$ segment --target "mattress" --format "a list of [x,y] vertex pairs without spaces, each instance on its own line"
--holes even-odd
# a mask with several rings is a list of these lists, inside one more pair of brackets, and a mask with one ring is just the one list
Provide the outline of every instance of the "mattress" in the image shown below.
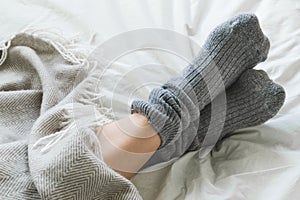
[[[72,1],[62,0],[1,0],[0,19],[1,26],[0,41],[14,34],[24,30],[43,30],[78,40],[97,56],[93,50],[109,44],[104,50],[120,53],[112,65],[103,69],[103,73],[99,82],[104,98],[102,106],[110,108],[117,118],[127,115],[130,110],[130,102],[136,98],[146,99],[152,88],[161,84],[166,80],[178,73],[195,54],[213,27],[230,17],[242,12],[252,12],[258,16],[264,33],[269,37],[271,44],[269,56],[266,62],[260,64],[255,68],[265,70],[274,81],[280,84],[285,88],[287,95],[285,104],[278,114],[263,125],[236,131],[210,151],[205,153],[198,151],[189,153],[170,164],[160,166],[139,174],[131,180],[139,190],[144,199],[180,199],[239,200],[243,199],[252,200],[270,199],[275,200],[295,200],[300,199],[300,105],[300,2],[296,0],[287,0],[283,1],[273,0],[223,0],[180,0],[176,1],[168,0],[121,0],[76,0]],[[173,51],[163,51],[158,44],[171,45]],[[161,34],[174,35],[175,39],[166,37],[161,41],[156,38],[161,38]],[[133,41],[138,41],[141,48],[137,49],[129,44]],[[123,40],[127,33],[132,35],[131,40]],[[116,51],[125,45],[130,45],[122,52]],[[175,53],[180,52],[184,57]],[[157,48],[143,48],[148,46]]]

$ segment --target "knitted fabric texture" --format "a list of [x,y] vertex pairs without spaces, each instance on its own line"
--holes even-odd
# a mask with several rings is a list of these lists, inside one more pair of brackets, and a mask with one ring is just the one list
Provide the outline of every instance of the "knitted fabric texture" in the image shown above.
[[225,22],[214,29],[211,33],[203,46],[202,50],[192,63],[184,69],[182,75],[169,81],[160,88],[155,89],[150,93],[148,102],[141,101],[137,100],[132,103],[132,112],[145,115],[152,126],[157,131],[161,138],[161,145],[159,149],[155,154],[159,154],[167,160],[172,158],[181,156],[188,148],[196,137],[199,124],[200,111],[214,99],[218,95],[231,85],[245,70],[250,69],[266,59],[270,46],[269,41],[262,31],[256,16],[252,14],[241,14]]
[[20,199],[24,200],[41,199],[142,199],[135,187],[131,182],[115,172],[103,162],[100,145],[95,134],[95,127],[113,121],[108,112],[103,108],[97,106],[100,97],[95,90],[98,76],[100,72],[98,68],[91,70],[92,66],[89,66],[89,62],[75,49],[73,44],[61,43],[60,38],[42,37],[23,33],[15,36],[1,51],[1,58],[3,62],[0,66],[0,129],[1,133],[0,146],[0,199]]
[[[226,106],[219,105],[213,109],[217,110],[213,113],[217,116],[212,117],[212,103],[208,105],[201,111],[199,127],[198,126],[197,134],[192,143],[185,153],[198,150],[202,148],[203,149],[216,144],[215,138],[218,138],[217,142],[231,133],[238,129],[250,127],[262,124],[276,115],[284,103],[285,97],[285,92],[283,87],[273,82],[267,76],[266,71],[250,69],[245,71],[238,80],[229,87],[224,93],[217,96],[213,101],[218,101],[219,96],[226,95],[227,97]],[[163,162],[169,161],[165,157],[165,155],[158,154],[154,154],[143,167],[144,168]],[[225,117],[225,121],[219,117],[223,114],[219,113],[224,113]]]
[[[200,121],[197,136],[187,151],[187,152],[201,149],[204,138],[209,140],[216,133],[220,126],[222,126],[222,132],[219,139],[221,139],[227,134],[239,129],[259,125],[265,122],[275,116],[283,105],[285,98],[285,92],[283,87],[271,81],[264,71],[259,71],[251,69],[246,71],[242,75],[226,92],[227,100],[226,109],[219,107],[217,113],[222,112],[226,112],[226,116],[224,125],[217,119],[211,122],[211,104],[207,105],[201,112]],[[210,125],[212,128],[207,139],[205,137],[209,130]],[[207,145],[214,145],[208,142]]]

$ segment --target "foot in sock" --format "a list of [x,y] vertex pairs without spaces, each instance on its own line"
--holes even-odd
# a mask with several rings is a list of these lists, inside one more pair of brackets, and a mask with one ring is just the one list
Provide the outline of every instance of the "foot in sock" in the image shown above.
[[[201,112],[199,127],[195,139],[187,151],[187,152],[197,150],[203,147],[213,145],[225,135],[238,129],[259,125],[265,122],[275,116],[284,103],[285,95],[284,89],[279,85],[270,80],[265,72],[260,70],[255,70],[248,70],[242,74],[240,78],[228,89],[226,91],[227,100],[226,105],[226,109],[222,108],[217,109],[215,113],[226,112],[225,123],[219,122],[223,120],[218,120],[218,116],[216,116],[215,120],[211,122],[211,104],[207,105]],[[208,132],[210,125],[211,127],[210,131]]]
[[159,134],[161,139],[161,145],[156,154],[160,152],[169,159],[180,156],[188,149],[196,135],[199,123],[200,111],[214,99],[219,94],[231,85],[245,70],[250,69],[267,58],[269,47],[269,42],[260,28],[258,20],[256,16],[251,14],[241,14],[227,21],[215,28],[209,36],[204,45],[202,50],[193,62],[185,68],[181,76],[169,81],[160,88],[154,89],[149,96],[149,102],[139,101],[132,102],[132,112],[142,114],[147,117],[148,121]]
[[[192,151],[198,150],[203,147],[212,146],[227,134],[239,129],[258,125],[262,124],[276,115],[284,103],[285,95],[284,89],[279,85],[271,81],[265,72],[261,70],[255,70],[251,69],[245,71],[236,82],[225,91],[226,99],[226,107],[217,104],[214,108],[214,112],[212,112],[212,103],[206,106],[200,113],[200,121],[196,136],[190,146],[185,153]],[[147,163],[142,167],[145,168],[154,165],[158,163],[168,161],[167,154],[155,153]],[[221,94],[212,101],[217,101]],[[225,116],[225,120],[219,118]],[[212,114],[216,115],[212,118]]]

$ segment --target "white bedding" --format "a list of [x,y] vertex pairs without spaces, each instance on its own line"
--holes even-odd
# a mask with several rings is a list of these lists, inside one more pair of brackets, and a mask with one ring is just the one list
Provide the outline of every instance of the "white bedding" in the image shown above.
[[[142,0],[109,0],[105,1],[91,0],[9,0],[0,0],[0,21],[1,25],[0,40],[29,27],[58,31],[68,36],[80,35],[82,40],[89,44],[96,46],[106,41],[115,35],[140,28],[159,28],[175,31],[201,44],[211,29],[219,23],[240,12],[253,12],[257,14],[260,20],[262,28],[271,41],[271,48],[268,60],[256,67],[266,70],[271,78],[285,87],[287,94],[286,103],[278,115],[264,125],[239,131],[224,141],[217,150],[200,159],[197,152],[190,153],[178,160],[173,165],[154,172],[140,174],[133,178],[134,182],[144,199],[169,199],[238,200],[242,199],[253,200],[295,200],[300,199],[300,54],[300,0],[287,0],[283,1],[275,0],[189,0],[174,1],[170,0]],[[139,52],[132,52],[119,59],[103,76],[107,84],[102,84],[103,94],[107,96],[103,106],[113,106],[113,110],[119,117],[128,113],[130,100],[135,97],[146,97],[151,88],[179,71],[186,64],[183,60],[169,53],[150,50]],[[190,58],[197,52],[187,44],[182,48]],[[169,66],[154,68],[148,64],[153,63]],[[143,82],[148,84],[135,91]],[[134,96],[128,97],[132,92]]]

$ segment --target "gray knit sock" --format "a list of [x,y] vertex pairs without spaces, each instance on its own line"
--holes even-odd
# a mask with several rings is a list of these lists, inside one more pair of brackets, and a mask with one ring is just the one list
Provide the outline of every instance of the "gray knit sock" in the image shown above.
[[161,145],[157,153],[161,152],[166,159],[180,156],[186,151],[193,141],[196,135],[199,123],[200,111],[214,99],[219,94],[223,91],[222,86],[226,88],[230,86],[245,70],[252,68],[258,63],[264,61],[267,57],[269,46],[269,42],[261,30],[256,16],[251,14],[242,14],[231,19],[220,25],[212,31],[205,43],[202,50],[193,62],[184,69],[182,76],[176,78],[169,81],[160,88],[154,89],[149,96],[149,102],[139,101],[132,102],[132,113],[140,113],[146,116],[149,122],[159,134],[161,139]]
[[[210,145],[214,145],[215,139],[220,139],[225,136],[225,135],[238,129],[259,125],[265,122],[275,116],[284,103],[285,95],[284,89],[279,85],[270,80],[265,72],[260,70],[252,70],[254,69],[245,71],[242,75],[230,88],[226,90],[227,102],[227,108],[217,108],[217,113],[222,112],[226,112],[225,123],[220,123],[221,120],[218,120],[218,115],[212,122],[211,113],[211,104],[207,105],[201,112],[199,127],[197,134],[197,136],[187,151],[187,152],[200,149],[202,147]],[[202,145],[205,137],[206,144]],[[221,133],[218,131],[221,130]]]

